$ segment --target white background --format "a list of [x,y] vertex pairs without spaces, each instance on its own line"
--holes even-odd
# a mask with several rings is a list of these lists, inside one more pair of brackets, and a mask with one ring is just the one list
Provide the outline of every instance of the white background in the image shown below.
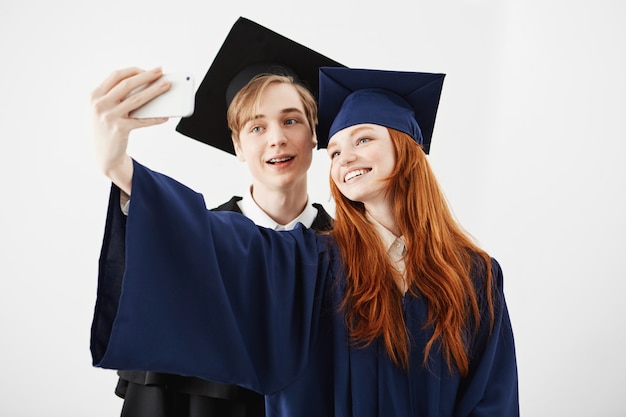
[[[0,175],[2,198],[0,224],[0,416],[118,416],[122,401],[113,395],[115,372],[91,367],[89,337],[96,285],[97,266],[110,183],[95,168],[90,133],[89,93],[115,68],[163,66],[165,72],[190,71],[201,80],[232,24],[242,15],[352,67],[447,73],[429,158],[459,221],[503,265],[505,286],[517,344],[522,416],[626,416],[626,319],[624,297],[626,234],[626,117],[626,4],[621,0],[455,0],[350,2],[323,0],[313,2],[229,1],[209,6],[209,1],[53,1],[1,0],[0,7]],[[176,119],[132,135],[130,152],[141,162],[206,193],[207,205],[214,206],[241,192],[250,179],[244,165],[225,154],[175,133]],[[320,150],[311,172],[311,198],[332,209],[327,186],[327,156]]]

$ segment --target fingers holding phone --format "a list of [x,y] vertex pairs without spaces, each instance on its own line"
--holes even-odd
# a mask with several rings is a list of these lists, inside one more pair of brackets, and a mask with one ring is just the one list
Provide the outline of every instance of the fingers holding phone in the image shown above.
[[[97,132],[106,136],[125,138],[132,129],[139,127],[162,123],[167,120],[147,120],[139,121],[129,117],[129,113],[133,111],[169,89],[169,85],[166,80],[154,83],[162,77],[162,70],[158,68],[148,71],[137,68],[126,68],[112,73],[93,91],[91,97],[94,126]],[[132,95],[133,91],[143,90],[138,94]],[[144,88],[149,84],[150,88]]]
[[160,68],[147,71],[137,68],[127,68],[112,72],[92,93],[91,98],[96,157],[101,170],[119,186],[128,193],[132,176],[132,161],[127,153],[128,137],[132,129],[164,123],[170,117],[183,117],[192,115],[195,101],[194,80],[191,74],[163,74]]
[[[150,84],[162,77],[162,72],[160,68],[149,71],[142,70],[137,68],[128,68],[112,72],[91,94],[92,118],[96,158],[101,170],[108,176],[119,167],[128,165],[129,157],[126,152],[128,144],[128,137],[131,130],[140,127],[153,125],[165,122],[168,118],[137,119],[129,117],[129,113],[169,89],[169,83],[166,81]],[[133,91],[149,83],[151,87],[145,88],[136,95],[129,97]]]

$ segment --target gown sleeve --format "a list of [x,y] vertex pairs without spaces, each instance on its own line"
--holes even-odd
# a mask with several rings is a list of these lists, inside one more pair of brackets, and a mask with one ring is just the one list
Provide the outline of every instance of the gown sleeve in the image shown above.
[[460,387],[456,408],[455,417],[519,417],[518,384],[518,377],[513,333],[503,290],[503,275],[499,263],[492,258],[494,317],[493,327],[490,327],[490,318],[484,296],[484,285],[476,284],[479,289],[479,300],[483,313],[479,329],[472,341],[470,352],[470,368],[468,377],[463,380]]
[[[132,193],[126,228],[126,268],[121,280],[118,274],[103,274],[98,286],[98,296],[93,320],[91,345],[93,364],[98,367],[123,370],[146,370],[198,377],[219,382],[235,384],[263,393],[275,392],[291,382],[307,364],[309,350],[317,333],[322,298],[330,268],[314,231],[301,227],[289,232],[277,232],[259,227],[241,214],[208,211],[202,196],[168,177],[151,171],[134,161]],[[107,311],[99,307],[116,297],[116,311]]]

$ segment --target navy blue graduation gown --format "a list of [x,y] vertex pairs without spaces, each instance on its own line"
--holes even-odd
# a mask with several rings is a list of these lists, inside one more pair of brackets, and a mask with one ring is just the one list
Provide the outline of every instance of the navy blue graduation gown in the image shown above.
[[[265,399],[262,395],[235,385],[219,383],[198,378],[147,371],[135,371],[122,370],[118,371],[120,377],[115,390],[116,395],[124,399],[121,417],[265,417]],[[120,210],[120,189],[112,184],[106,225],[100,260],[100,274],[124,274],[126,216]],[[312,203],[318,212],[310,227],[318,232],[332,230],[333,219],[320,204]],[[243,198],[234,196],[227,202],[213,209],[217,211],[230,211],[242,213],[237,203]],[[107,280],[120,278],[110,277],[100,277]]]
[[[276,232],[258,226],[240,214],[207,210],[202,196],[170,178],[151,171],[135,162],[126,238],[126,270],[121,281],[99,282],[91,345],[94,366],[112,369],[146,370],[191,376],[237,385],[265,394],[267,416],[426,416],[430,417],[465,416],[519,416],[516,363],[513,336],[502,289],[502,274],[498,263],[493,259],[496,317],[491,333],[486,318],[470,340],[470,374],[464,378],[449,369],[438,349],[432,350],[427,368],[423,366],[423,348],[432,333],[423,327],[428,313],[425,300],[407,295],[404,300],[405,321],[413,341],[408,372],[395,366],[377,340],[366,348],[350,346],[342,314],[338,310],[346,277],[341,272],[340,254],[331,238],[300,226],[290,232]],[[484,293],[481,276],[472,276],[479,295]]]

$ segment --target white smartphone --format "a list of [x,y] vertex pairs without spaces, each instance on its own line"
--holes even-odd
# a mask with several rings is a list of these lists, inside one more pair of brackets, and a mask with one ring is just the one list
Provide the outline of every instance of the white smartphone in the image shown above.
[[[194,79],[192,75],[187,73],[172,73],[164,74],[160,79],[153,82],[153,83],[165,78],[171,85],[169,90],[146,103],[140,107],[130,112],[129,116],[133,118],[151,118],[174,117],[187,117],[193,114],[194,108],[195,96]],[[149,86],[145,86],[134,91],[130,94],[136,93]]]

